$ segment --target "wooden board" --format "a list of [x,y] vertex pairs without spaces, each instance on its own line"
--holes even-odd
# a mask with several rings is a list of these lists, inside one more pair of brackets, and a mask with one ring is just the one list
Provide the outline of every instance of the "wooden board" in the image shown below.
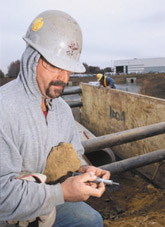
[[[92,86],[88,84],[81,84],[82,92],[82,97],[83,107],[81,110],[81,118],[82,124],[86,127],[97,136],[108,134],[148,125],[160,122],[165,122],[165,100],[147,96],[106,88],[100,87]],[[113,151],[121,158],[127,158],[153,151],[165,148],[165,134],[149,138],[118,146],[113,147]],[[159,168],[158,164],[154,164],[139,169],[142,173],[150,179],[154,178],[153,180],[158,184],[162,178],[165,186],[165,164],[162,164]]]

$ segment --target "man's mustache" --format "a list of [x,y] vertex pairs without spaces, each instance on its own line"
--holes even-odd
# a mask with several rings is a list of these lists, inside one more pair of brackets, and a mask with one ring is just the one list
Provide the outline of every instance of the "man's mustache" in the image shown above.
[[60,86],[64,87],[68,84],[63,82],[59,80],[58,81],[54,81],[56,82],[52,81],[49,83],[49,86],[53,85],[56,86]]

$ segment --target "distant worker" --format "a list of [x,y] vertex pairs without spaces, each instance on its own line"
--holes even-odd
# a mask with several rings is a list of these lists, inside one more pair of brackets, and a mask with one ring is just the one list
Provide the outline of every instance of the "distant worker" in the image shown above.
[[115,89],[116,89],[116,87],[114,81],[111,77],[106,76],[103,74],[97,74],[97,80],[99,81],[100,85],[104,86],[105,87],[109,87]]

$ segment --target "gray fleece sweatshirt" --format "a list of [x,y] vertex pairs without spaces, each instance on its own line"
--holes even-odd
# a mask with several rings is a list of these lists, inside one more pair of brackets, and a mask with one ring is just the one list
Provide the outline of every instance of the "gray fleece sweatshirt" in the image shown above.
[[16,79],[0,88],[0,221],[13,220],[27,220],[32,218],[50,213],[55,205],[64,204],[62,189],[60,184],[52,185],[47,185],[43,183],[39,184],[22,180],[16,179],[20,172],[24,171],[42,173],[45,167],[47,157],[52,147],[57,145],[61,142],[72,143],[79,156],[82,161],[83,148],[80,141],[72,113],[70,108],[66,102],[61,98],[57,98],[52,100],[47,100],[49,110],[46,119],[41,109],[41,98],[42,96],[36,81],[36,68],[40,55],[35,50],[30,47],[27,47],[22,57],[20,73]]

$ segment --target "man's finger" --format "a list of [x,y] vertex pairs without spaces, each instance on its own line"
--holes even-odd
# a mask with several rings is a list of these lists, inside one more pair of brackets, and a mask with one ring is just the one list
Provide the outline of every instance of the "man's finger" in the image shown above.
[[99,184],[97,188],[90,187],[89,191],[91,195],[97,197],[102,197],[100,196],[104,193],[105,189],[105,186],[103,182],[99,183]]
[[95,175],[93,172],[87,172],[78,176],[81,182],[90,182],[95,181],[97,177]]
[[109,171],[105,171],[103,174],[102,178],[105,179],[109,179],[110,177],[110,172]]

